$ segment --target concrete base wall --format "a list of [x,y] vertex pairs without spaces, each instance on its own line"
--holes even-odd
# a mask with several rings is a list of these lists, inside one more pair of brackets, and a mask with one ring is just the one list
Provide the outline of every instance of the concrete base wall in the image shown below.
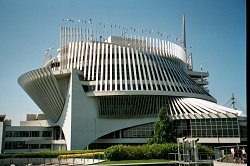
[[247,164],[234,163],[230,163],[224,162],[213,161],[213,166],[247,166]]

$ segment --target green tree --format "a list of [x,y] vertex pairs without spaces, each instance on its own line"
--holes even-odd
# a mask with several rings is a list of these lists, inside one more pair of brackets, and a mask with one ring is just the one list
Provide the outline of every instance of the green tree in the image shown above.
[[154,122],[154,133],[153,137],[148,139],[147,142],[149,144],[159,144],[172,143],[176,143],[176,131],[173,127],[173,120],[171,116],[169,116],[167,111],[165,107],[162,107],[159,112],[158,115],[158,120]]

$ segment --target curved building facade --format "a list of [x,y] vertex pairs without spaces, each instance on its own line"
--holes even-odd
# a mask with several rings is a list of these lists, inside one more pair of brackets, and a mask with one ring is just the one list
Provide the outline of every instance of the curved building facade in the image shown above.
[[[147,138],[152,136],[153,129],[152,125],[156,118],[161,107],[166,107],[169,114],[177,121],[181,122],[177,129],[178,137],[187,136],[191,138],[199,138],[202,143],[241,143],[239,118],[243,112],[218,105],[215,98],[209,94],[208,90],[205,86],[209,83],[206,79],[208,72],[200,71],[193,71],[191,55],[186,48],[185,37],[185,25],[183,29],[183,37],[179,44],[175,41],[171,41],[171,36],[157,31],[152,37],[154,31],[147,31],[149,37],[145,37],[145,30],[131,29],[113,25],[108,28],[109,33],[105,33],[107,25],[95,24],[91,20],[85,21],[77,20],[81,23],[81,27],[61,27],[61,44],[56,57],[46,59],[43,67],[28,72],[19,77],[18,81],[20,85],[44,113],[53,124],[62,128],[68,150],[85,148],[89,146],[97,147],[105,144],[128,143],[145,143]],[[231,123],[231,127],[224,127],[224,122]],[[121,31],[121,35],[114,35],[116,30]],[[102,27],[104,32],[98,31]],[[203,126],[209,126],[206,130]],[[214,128],[218,129],[215,134]],[[139,35],[134,33],[140,31]],[[183,26],[185,21],[183,17]],[[69,22],[73,20],[64,20]]]

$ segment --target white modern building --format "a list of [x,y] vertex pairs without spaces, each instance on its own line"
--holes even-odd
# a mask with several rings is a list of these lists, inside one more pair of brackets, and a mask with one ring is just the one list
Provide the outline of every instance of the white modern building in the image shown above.
[[208,83],[207,79],[209,75],[207,71],[193,71],[192,55],[186,47],[185,26],[185,17],[183,17],[183,30],[182,40],[176,38],[163,32],[108,24],[98,23],[91,20],[75,20],[65,19],[65,25],[60,30],[60,46],[57,56],[53,57],[47,55],[44,65],[40,68],[27,72],[18,78],[19,84],[44,113],[51,126],[58,126],[62,131],[65,139],[66,149],[98,148],[120,143],[129,144],[141,144],[146,142],[146,138],[151,137],[153,133],[153,123],[157,118],[158,112],[161,107],[166,107],[169,114],[178,122],[177,131],[177,137],[181,138],[185,136],[192,139],[199,138],[199,143],[226,144],[239,144],[246,141],[246,117],[241,111],[229,108],[216,104],[216,99],[210,95],[207,87]]

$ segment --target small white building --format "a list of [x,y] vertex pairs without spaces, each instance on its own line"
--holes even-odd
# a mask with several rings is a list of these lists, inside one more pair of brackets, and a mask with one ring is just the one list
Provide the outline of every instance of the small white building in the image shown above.
[[0,123],[2,128],[0,135],[2,139],[0,146],[2,147],[2,153],[10,153],[38,151],[62,150],[66,150],[66,145],[64,137],[60,127],[58,126],[51,126],[50,122],[45,118],[44,114],[41,113],[37,114],[27,114],[26,121],[21,121],[19,126],[11,126],[11,121],[7,120],[1,119]]

